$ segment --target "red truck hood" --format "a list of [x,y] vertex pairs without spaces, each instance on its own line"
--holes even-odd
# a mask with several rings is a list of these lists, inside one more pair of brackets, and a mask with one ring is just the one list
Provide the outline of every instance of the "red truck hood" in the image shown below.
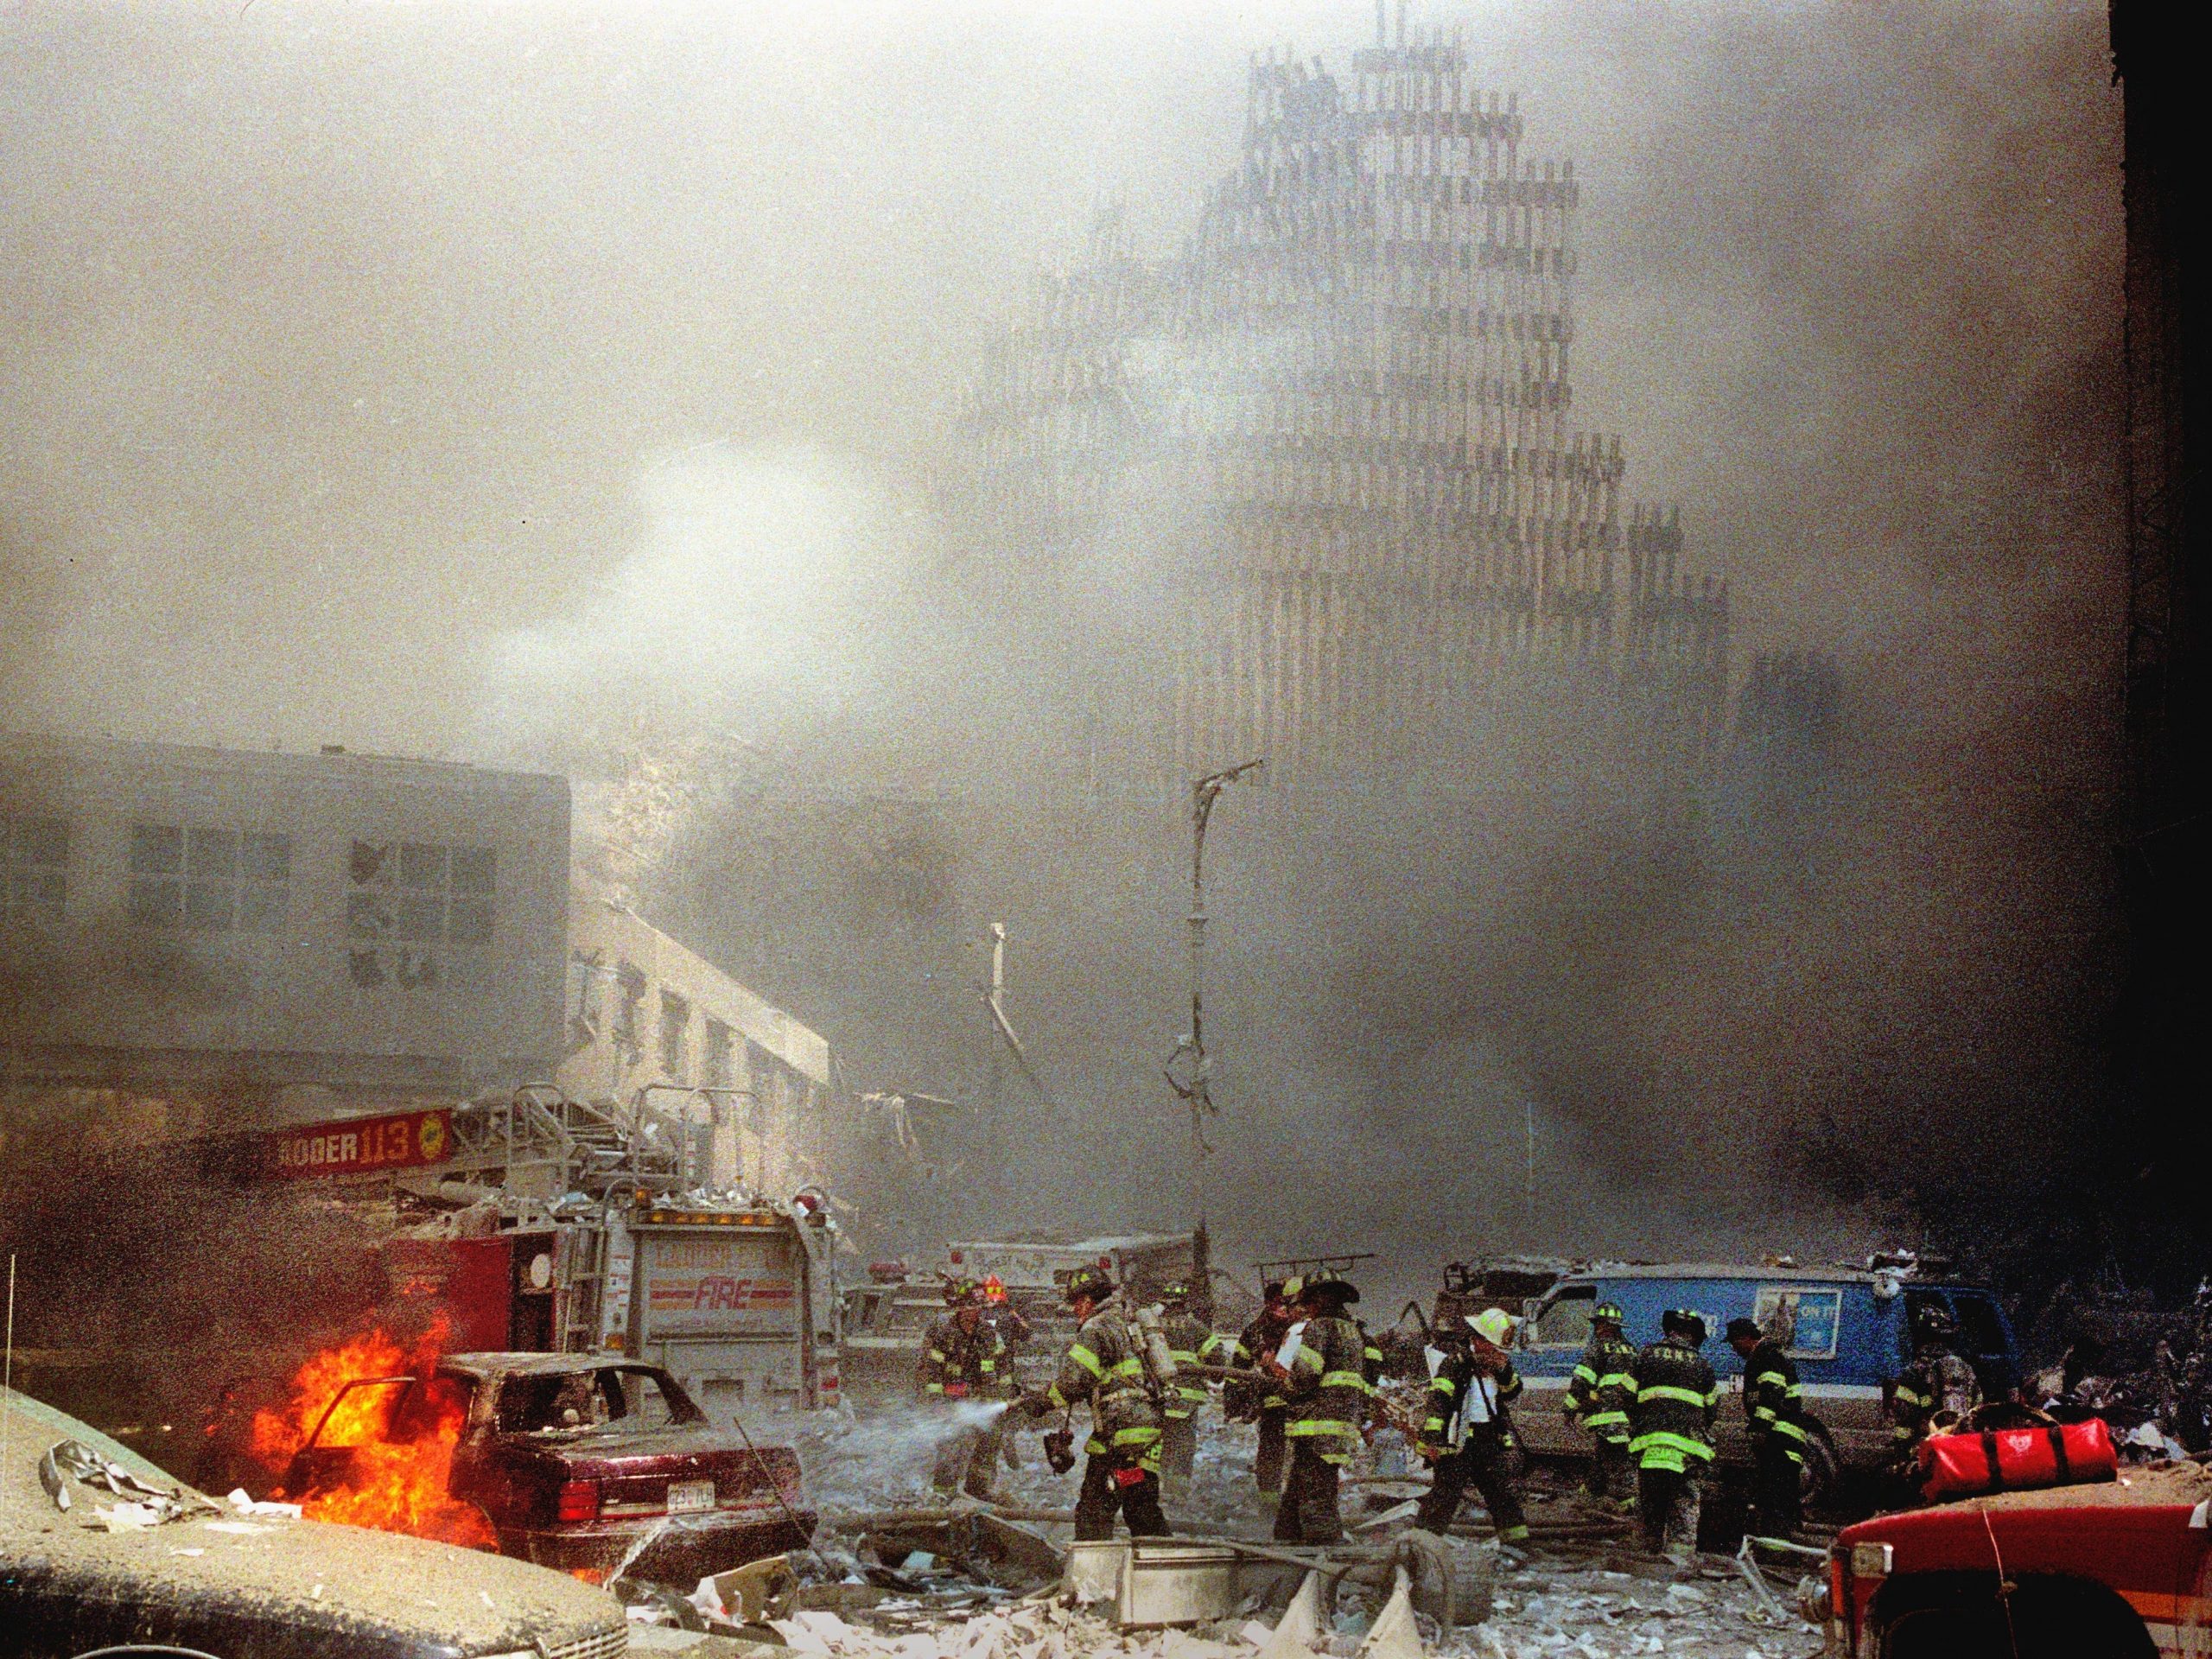
[[1893,1574],[1994,1571],[2000,1558],[2006,1575],[2049,1573],[2096,1579],[2132,1599],[2172,1595],[2190,1513],[2212,1493],[2212,1475],[2191,1469],[2128,1471],[2123,1480],[1970,1498],[1872,1518],[1844,1529],[1836,1543],[1844,1553],[1859,1542],[1891,1545]]

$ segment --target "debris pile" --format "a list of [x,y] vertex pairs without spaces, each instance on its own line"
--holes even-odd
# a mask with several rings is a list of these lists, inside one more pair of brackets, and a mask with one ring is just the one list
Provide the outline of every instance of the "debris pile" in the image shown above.
[[[1002,1474],[997,1503],[988,1507],[932,1493],[929,1483],[943,1421],[891,1414],[817,1421],[802,1437],[809,1494],[825,1518],[813,1548],[791,1555],[770,1593],[709,1580],[690,1601],[702,1628],[772,1642],[824,1659],[1280,1659],[1380,1657],[1384,1648],[1370,1641],[1389,1600],[1408,1495],[1421,1484],[1375,1471],[1395,1464],[1388,1446],[1369,1458],[1346,1513],[1357,1541],[1332,1555],[1365,1555],[1369,1566],[1332,1579],[1329,1601],[1302,1640],[1282,1611],[1300,1572],[1243,1595],[1226,1617],[1186,1628],[1122,1629],[1108,1605],[1077,1605],[1065,1581],[1064,1549],[1077,1477],[1053,1475],[1032,1452]],[[1624,1522],[1564,1509],[1539,1519],[1536,1554],[1503,1550],[1478,1535],[1452,1540],[1459,1579],[1481,1584],[1480,1598],[1459,1603],[1481,1622],[1440,1624],[1418,1593],[1396,1622],[1429,1654],[1457,1659],[1612,1659],[1649,1653],[1705,1659],[1802,1659],[1820,1649],[1820,1632],[1794,1615],[1795,1574],[1763,1580],[1763,1595],[1738,1565],[1708,1556],[1688,1575],[1624,1556]],[[1179,1536],[1264,1541],[1272,1518],[1253,1487],[1254,1431],[1205,1418],[1192,1484],[1170,1512]]]
[[1802,1659],[1822,1648],[1819,1629],[1792,1615],[1776,1616],[1731,1567],[1716,1563],[1700,1568],[1694,1582],[1658,1582],[1605,1565],[1557,1567],[1538,1565],[1500,1580],[1490,1621],[1472,1629],[1455,1631],[1442,1650],[1485,1659],[1616,1659],[1616,1656],[1665,1655],[1673,1659]]

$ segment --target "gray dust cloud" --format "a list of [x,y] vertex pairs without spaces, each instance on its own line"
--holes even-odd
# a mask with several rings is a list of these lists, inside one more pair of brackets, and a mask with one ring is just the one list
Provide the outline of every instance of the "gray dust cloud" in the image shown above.
[[[1159,1072],[1185,1022],[1185,804],[1166,797],[1090,812],[1038,782],[1077,742],[1095,653],[1173,628],[1160,569],[1183,535],[1173,500],[1133,497],[1118,532],[1059,581],[978,580],[967,527],[941,508],[963,389],[1036,270],[1076,258],[1095,209],[1120,203],[1142,247],[1172,253],[1238,151],[1248,54],[1279,43],[1344,62],[1374,27],[1363,3],[320,7],[260,0],[245,8],[21,6],[3,17],[0,521],[9,726],[240,747],[350,747],[563,769],[577,779],[584,866],[836,1043],[851,1089],[936,1094],[912,1191],[863,1222],[892,1240],[981,1227],[1182,1225],[1193,1197],[1187,1124]],[[1518,92],[1532,155],[1573,158],[1582,189],[1573,424],[1624,437],[1636,496],[1683,502],[1692,565],[1729,580],[1739,682],[1758,652],[1820,652],[1841,687],[1834,730],[1816,754],[1725,738],[1696,813],[1657,825],[1637,805],[1636,765],[1563,701],[1452,736],[1496,787],[1471,809],[1351,788],[1293,807],[1265,785],[1232,789],[1215,819],[1210,1217],[1228,1255],[1367,1248],[1394,1287],[1474,1249],[1853,1251],[1908,1233],[2003,1249],[1993,1218],[2044,1189],[2059,1142],[2095,1113],[2113,974],[2112,830],[2118,658],[2119,116],[2100,7],[1541,3],[1417,7],[1416,27],[1460,27],[1487,85]],[[976,940],[994,920],[1010,930],[1011,1011],[1049,1096],[990,1058]]]

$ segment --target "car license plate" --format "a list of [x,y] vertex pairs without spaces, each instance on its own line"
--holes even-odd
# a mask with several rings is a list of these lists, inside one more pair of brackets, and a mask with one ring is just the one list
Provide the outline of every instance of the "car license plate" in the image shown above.
[[666,1510],[671,1514],[689,1513],[713,1510],[715,1503],[715,1484],[712,1480],[672,1481],[668,1487]]

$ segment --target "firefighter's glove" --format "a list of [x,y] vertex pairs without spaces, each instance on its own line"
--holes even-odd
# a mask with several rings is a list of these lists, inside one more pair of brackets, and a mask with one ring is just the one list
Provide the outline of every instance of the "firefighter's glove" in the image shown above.
[[1063,1428],[1048,1432],[1043,1438],[1043,1446],[1048,1466],[1054,1474],[1064,1475],[1071,1471],[1075,1464],[1073,1430]]

